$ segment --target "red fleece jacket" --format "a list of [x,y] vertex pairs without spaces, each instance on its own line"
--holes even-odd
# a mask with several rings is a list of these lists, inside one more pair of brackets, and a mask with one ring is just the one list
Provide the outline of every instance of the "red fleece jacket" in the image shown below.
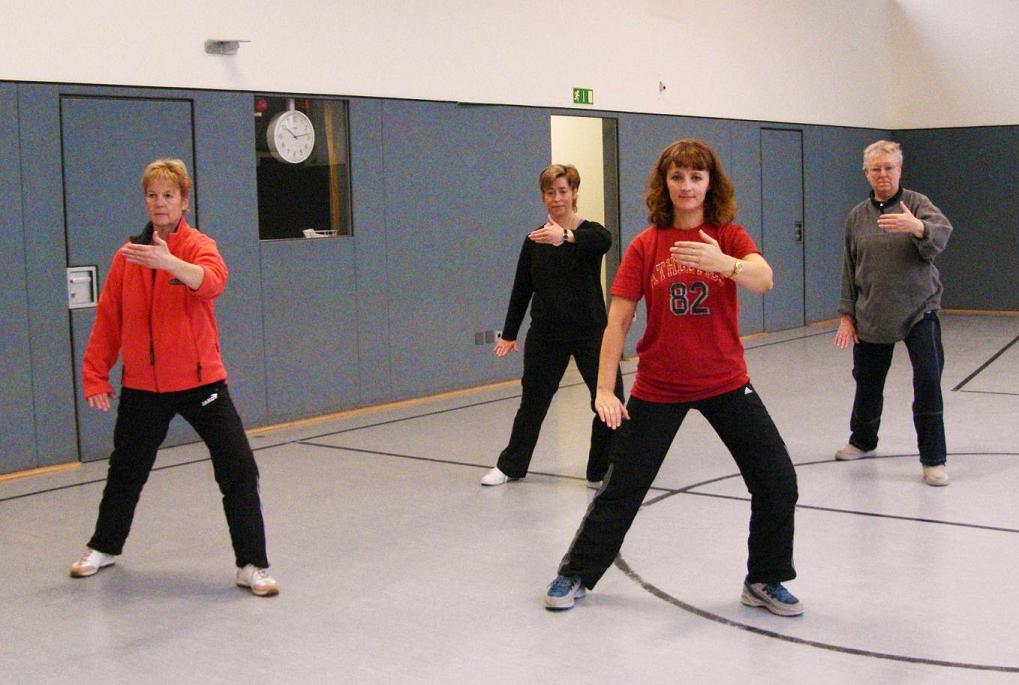
[[128,388],[156,392],[182,391],[224,379],[228,376],[221,357],[218,330],[214,313],[214,299],[223,292],[228,278],[228,270],[213,240],[183,221],[166,241],[173,256],[204,268],[202,284],[194,291],[177,281],[167,272],[129,263],[119,252],[115,255],[98,303],[95,323],[86,348],[83,365],[83,384],[86,397],[105,392],[113,393],[108,374],[121,354],[123,358],[122,385]]

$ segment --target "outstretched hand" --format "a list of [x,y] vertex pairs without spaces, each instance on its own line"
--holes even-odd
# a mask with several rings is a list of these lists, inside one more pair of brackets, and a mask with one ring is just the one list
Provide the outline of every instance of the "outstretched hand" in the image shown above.
[[565,240],[565,232],[562,226],[557,223],[551,216],[548,216],[548,221],[540,228],[529,233],[528,238],[537,243],[546,244],[550,244],[554,246],[559,246],[563,244]]
[[918,238],[922,238],[924,233],[924,225],[922,221],[915,216],[903,202],[900,202],[901,213],[895,213],[883,214],[877,218],[878,226],[887,233],[910,233]]
[[159,236],[157,231],[152,231],[152,245],[128,243],[121,247],[120,251],[128,262],[148,267],[147,268],[168,270],[172,265],[175,259],[169,250],[167,243]]
[[677,241],[670,249],[672,259],[683,265],[695,268],[708,272],[727,272],[732,269],[733,259],[722,252],[717,241],[701,230],[699,232],[703,242],[695,241]]

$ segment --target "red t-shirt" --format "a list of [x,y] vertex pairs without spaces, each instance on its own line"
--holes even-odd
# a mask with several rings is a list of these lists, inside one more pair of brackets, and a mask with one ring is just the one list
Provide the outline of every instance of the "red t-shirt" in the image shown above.
[[669,403],[690,402],[719,395],[736,389],[749,381],[738,325],[739,316],[737,285],[724,275],[681,265],[670,258],[669,248],[677,241],[701,241],[699,229],[718,241],[722,253],[741,259],[760,250],[742,226],[732,223],[719,226],[706,224],[692,229],[650,227],[636,236],[627,249],[610,291],[612,295],[635,301],[645,298],[647,317],[646,331],[636,347],[639,359],[636,380],[630,394],[648,402]]

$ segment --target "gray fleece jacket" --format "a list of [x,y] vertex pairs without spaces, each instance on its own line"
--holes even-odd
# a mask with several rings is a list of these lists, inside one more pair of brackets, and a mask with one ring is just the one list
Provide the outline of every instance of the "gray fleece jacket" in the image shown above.
[[[853,207],[846,220],[844,264],[839,312],[853,317],[859,338],[864,342],[889,344],[904,339],[912,327],[926,312],[939,309],[943,287],[933,260],[945,247],[952,229],[950,222],[924,194],[900,188],[897,194],[885,202],[868,199]],[[877,224],[877,218],[883,213],[900,213],[900,202],[905,204],[914,215],[924,223],[924,235],[919,240],[910,234],[885,233]]]

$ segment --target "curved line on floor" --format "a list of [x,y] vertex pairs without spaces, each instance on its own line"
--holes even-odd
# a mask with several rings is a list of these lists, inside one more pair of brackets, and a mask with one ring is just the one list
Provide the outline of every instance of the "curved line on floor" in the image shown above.
[[689,613],[717,623],[767,637],[787,642],[844,654],[887,660],[951,668],[1010,673],[1019,673],[1019,667],[948,661],[881,652],[850,647],[792,636],[734,620],[712,613],[682,601],[646,581],[629,566],[622,556],[618,556],[613,564],[628,577],[652,595]]
[[[857,656],[950,668],[1011,673],[1019,673],[1019,667],[949,661],[909,656],[850,647],[792,636],[723,617],[682,601],[645,580],[619,555],[613,564],[633,581],[650,594],[689,613],[714,622],[763,636],[805,646]],[[645,502],[642,507],[650,506],[678,494],[706,494],[693,492],[696,488],[741,476],[737,473],[706,480],[673,490]],[[967,452],[950,454],[949,456],[1019,456],[1019,454],[1002,452],[980,453]],[[918,458],[918,454],[869,456],[865,459]],[[820,461],[797,463],[796,467],[838,463],[830,458]],[[968,525],[962,524],[904,517],[894,517],[900,519],[951,525]],[[872,516],[883,515],[861,512],[844,512]],[[1017,532],[1010,529],[994,529],[1009,532]]]

